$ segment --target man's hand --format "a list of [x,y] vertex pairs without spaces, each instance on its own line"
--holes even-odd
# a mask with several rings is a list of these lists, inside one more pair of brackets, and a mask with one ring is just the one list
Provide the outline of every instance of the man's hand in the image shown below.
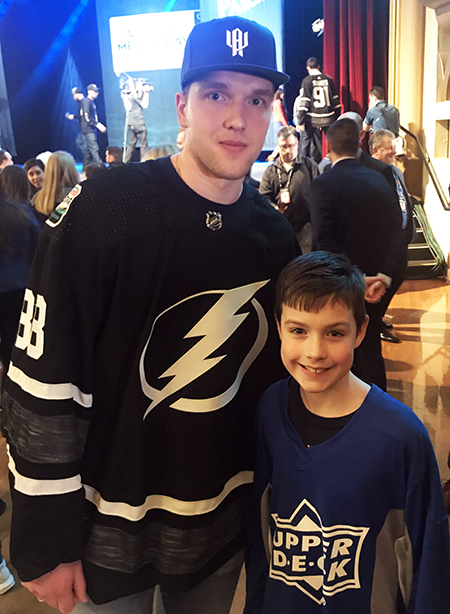
[[386,281],[382,277],[370,276],[365,276],[366,287],[365,300],[370,303],[378,303],[386,292]]
[[303,124],[296,127],[301,131],[305,131],[305,125]]
[[29,590],[33,593],[40,602],[45,601],[50,606],[58,610],[63,614],[69,614],[75,607],[79,601],[86,603],[88,599],[86,591],[86,585],[82,569],[81,561],[76,561],[72,563],[61,564],[54,570],[32,581],[21,583]]
[[73,120],[75,116],[73,115],[75,114],[66,113],[66,115],[65,115],[67,119],[72,120]]
[[96,126],[100,131],[100,132],[105,133],[106,131],[106,126],[104,125],[100,122],[98,122]]

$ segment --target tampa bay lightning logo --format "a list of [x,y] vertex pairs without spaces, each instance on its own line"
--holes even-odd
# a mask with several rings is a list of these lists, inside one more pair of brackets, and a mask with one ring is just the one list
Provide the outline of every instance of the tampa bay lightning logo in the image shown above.
[[[144,417],[166,398],[171,397],[170,407],[179,411],[199,413],[216,411],[227,405],[237,393],[244,375],[264,347],[268,334],[268,324],[264,309],[254,296],[270,280],[266,280],[227,290],[212,290],[188,297],[166,309],[154,321],[150,335],[141,355],[139,366],[140,379],[143,392],[151,401]],[[218,373],[214,380],[217,394],[209,398],[202,398],[201,378],[214,369],[218,369],[228,361],[227,367],[222,374]],[[239,333],[248,317],[255,324],[250,328],[255,333],[249,343],[248,334],[239,337]],[[180,344],[176,338],[178,332],[195,313],[195,321],[189,327],[186,333],[180,334]],[[171,353],[174,347],[184,348],[175,359]],[[182,396],[185,391],[190,391],[190,395]],[[163,352],[167,346],[167,356]],[[247,303],[249,309],[243,309]]]

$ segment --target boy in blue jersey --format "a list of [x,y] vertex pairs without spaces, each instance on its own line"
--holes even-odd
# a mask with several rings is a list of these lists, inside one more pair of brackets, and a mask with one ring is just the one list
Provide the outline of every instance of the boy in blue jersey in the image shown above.
[[278,283],[275,313],[281,342],[281,357],[291,377],[272,385],[261,398],[258,416],[259,457],[255,477],[254,502],[249,527],[246,614],[442,614],[450,612],[450,553],[448,524],[434,452],[425,427],[411,410],[373,385],[369,386],[351,373],[354,349],[362,342],[367,324],[364,302],[365,285],[363,275],[343,256],[321,252],[314,252],[292,261],[282,272]]

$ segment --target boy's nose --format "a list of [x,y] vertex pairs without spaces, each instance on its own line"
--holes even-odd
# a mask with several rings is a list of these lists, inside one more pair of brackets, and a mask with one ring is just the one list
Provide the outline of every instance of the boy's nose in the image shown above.
[[325,350],[325,344],[322,338],[318,335],[311,335],[307,341],[306,350],[306,356],[315,360],[324,359],[326,351]]

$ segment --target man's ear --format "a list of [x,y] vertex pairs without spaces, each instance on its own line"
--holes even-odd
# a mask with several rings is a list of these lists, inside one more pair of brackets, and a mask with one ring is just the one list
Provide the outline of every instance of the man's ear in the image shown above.
[[178,120],[179,125],[183,128],[187,128],[186,113],[187,101],[185,95],[181,92],[177,92],[175,100]]
[[356,337],[355,344],[355,348],[359,347],[363,340],[366,334],[367,328],[369,321],[369,317],[366,313],[364,322],[358,332]]

